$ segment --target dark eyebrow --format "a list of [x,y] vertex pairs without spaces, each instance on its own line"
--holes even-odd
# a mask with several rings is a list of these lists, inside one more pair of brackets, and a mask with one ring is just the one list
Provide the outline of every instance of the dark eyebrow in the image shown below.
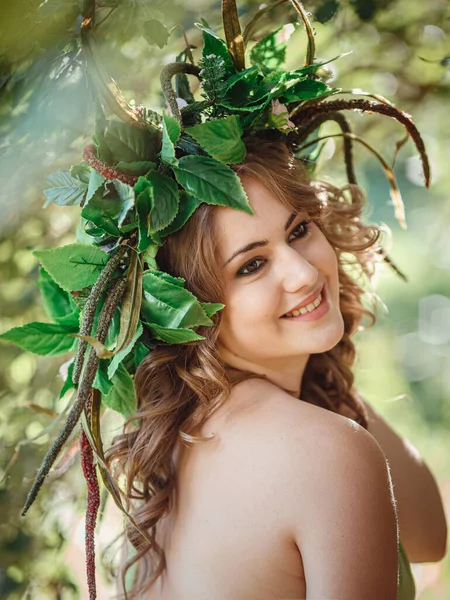
[[[232,254],[232,256],[224,263],[223,267],[229,264],[234,258],[240,254],[246,253],[254,249],[254,248],[266,246],[270,242],[266,239],[264,240],[252,242],[241,248]],[[285,225],[285,230],[287,230],[290,226],[296,217],[298,213],[292,213],[289,217]]]

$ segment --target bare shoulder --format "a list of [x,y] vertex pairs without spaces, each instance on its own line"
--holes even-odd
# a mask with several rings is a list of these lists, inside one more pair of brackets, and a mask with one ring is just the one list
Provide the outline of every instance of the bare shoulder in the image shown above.
[[277,508],[280,520],[285,523],[301,554],[310,598],[323,597],[376,600],[382,598],[395,600],[397,591],[397,524],[390,476],[383,452],[371,434],[350,419],[295,399],[268,382],[260,381],[239,390],[242,395],[231,418],[239,434],[239,439],[246,440],[258,454],[267,481],[275,479],[279,497]]

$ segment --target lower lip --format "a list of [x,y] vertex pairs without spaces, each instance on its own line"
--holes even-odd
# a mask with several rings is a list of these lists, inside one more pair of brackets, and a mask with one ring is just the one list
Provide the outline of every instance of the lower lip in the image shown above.
[[314,321],[319,319],[323,316],[328,312],[330,308],[329,304],[325,295],[325,291],[323,288],[322,293],[322,300],[320,305],[311,312],[306,313],[298,316],[290,317],[282,317],[283,319],[291,321]]

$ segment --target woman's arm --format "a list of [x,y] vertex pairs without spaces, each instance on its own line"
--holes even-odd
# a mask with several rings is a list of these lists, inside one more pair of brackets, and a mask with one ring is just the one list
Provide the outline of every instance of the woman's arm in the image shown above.
[[410,561],[414,563],[439,561],[445,556],[447,539],[447,527],[442,500],[437,484],[432,474],[415,447],[407,440],[396,434],[386,422],[367,402],[363,400],[369,414],[368,429],[381,447],[389,464],[397,506],[400,538]]

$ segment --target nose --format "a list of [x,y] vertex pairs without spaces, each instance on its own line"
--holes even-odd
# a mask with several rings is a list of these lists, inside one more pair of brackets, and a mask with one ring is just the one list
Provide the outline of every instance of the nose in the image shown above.
[[310,290],[317,284],[319,278],[319,274],[318,270],[308,259],[303,256],[292,247],[286,247],[279,265],[281,279],[284,290],[289,293],[299,292],[304,288]]

